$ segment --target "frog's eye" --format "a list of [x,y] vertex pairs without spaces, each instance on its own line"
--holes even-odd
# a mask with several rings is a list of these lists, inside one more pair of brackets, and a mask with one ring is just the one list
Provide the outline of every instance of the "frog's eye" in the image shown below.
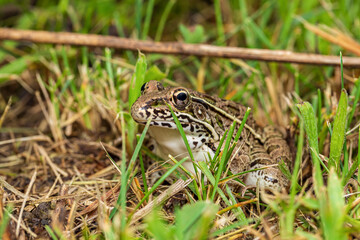
[[141,93],[143,94],[146,88],[147,83],[144,83],[141,87]]
[[176,106],[182,108],[180,107],[185,107],[189,102],[190,97],[188,92],[182,89],[178,89],[180,90],[175,91],[173,95],[173,101],[175,105]]

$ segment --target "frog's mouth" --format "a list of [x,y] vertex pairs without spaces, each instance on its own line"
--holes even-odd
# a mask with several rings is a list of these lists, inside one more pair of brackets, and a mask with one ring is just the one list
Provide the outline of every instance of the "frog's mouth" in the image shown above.
[[[140,124],[146,124],[147,120],[151,118],[152,118],[151,125],[155,125],[159,122],[169,123],[174,122],[171,114],[170,111],[164,111],[163,109],[159,109],[155,108],[156,109],[150,109],[147,107],[138,106],[136,103],[132,106],[131,113],[131,115],[134,120],[135,121]],[[163,126],[166,127],[168,126]]]
[[[178,129],[176,124],[170,111],[161,106],[157,107],[153,105],[154,101],[150,103],[150,101],[142,104],[139,103],[140,101],[134,103],[131,109],[131,116],[137,123],[145,125],[148,119],[152,118],[150,126],[154,126],[159,127],[170,129]],[[175,114],[179,120],[186,134],[194,135],[205,134],[211,136],[214,140],[218,140],[219,136],[216,132],[212,125],[205,121],[196,118],[189,114],[182,112],[175,112]]]
[[[203,136],[210,137],[214,140],[218,140],[219,136],[211,125],[205,122],[203,122],[199,120],[194,120],[190,122],[184,121],[178,115],[178,118],[183,129],[185,133],[185,134],[190,135]],[[159,119],[155,119],[151,120],[150,125],[152,127],[163,128],[173,130],[178,130],[178,128],[171,115],[171,118],[168,120]],[[144,125],[148,122],[144,119],[138,120],[134,118],[135,121],[140,124]]]

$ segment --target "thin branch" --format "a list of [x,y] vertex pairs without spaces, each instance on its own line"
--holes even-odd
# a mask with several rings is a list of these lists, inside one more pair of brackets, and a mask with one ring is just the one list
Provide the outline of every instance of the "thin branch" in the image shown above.
[[[340,65],[340,58],[337,56],[301,53],[295,53],[290,51],[280,50],[256,49],[214,46],[205,44],[188,44],[177,42],[155,42],[131,39],[109,36],[105,36],[90,34],[83,34],[64,32],[54,32],[12,29],[6,28],[0,28],[0,39],[7,40],[24,41],[28,41],[36,43],[45,43],[84,46],[99,47],[105,47],[138,51],[153,53],[189,55],[228,58],[238,58],[250,60],[254,60],[291,63],[323,65]],[[343,57],[343,65],[349,67],[360,67],[360,58],[354,57]]]

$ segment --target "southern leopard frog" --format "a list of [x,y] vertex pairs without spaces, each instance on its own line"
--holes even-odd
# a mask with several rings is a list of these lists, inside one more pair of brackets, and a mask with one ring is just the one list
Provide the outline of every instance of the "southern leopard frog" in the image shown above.
[[[150,125],[149,132],[155,144],[154,153],[167,160],[169,154],[177,158],[182,158],[188,155],[187,150],[169,109],[168,104],[172,107],[183,128],[196,161],[206,161],[209,157],[213,157],[219,144],[221,138],[234,121],[240,124],[247,108],[237,103],[212,96],[181,87],[165,87],[158,81],[149,81],[142,86],[141,90],[142,94],[133,105],[131,109],[131,114],[134,120],[141,124],[145,124],[150,117],[152,118]],[[232,155],[230,165],[230,171],[234,174],[253,169],[268,167],[264,169],[250,172],[244,176],[244,183],[249,187],[257,187],[278,190],[288,187],[289,182],[276,165],[282,158],[287,165],[291,164],[291,154],[288,146],[280,133],[272,127],[259,128],[255,123],[251,115],[249,115],[239,141]],[[184,163],[184,167],[194,172],[193,163],[189,161]]]

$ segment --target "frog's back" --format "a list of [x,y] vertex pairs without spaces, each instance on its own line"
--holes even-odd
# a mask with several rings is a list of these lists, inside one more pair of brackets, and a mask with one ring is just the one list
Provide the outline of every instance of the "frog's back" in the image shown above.
[[[209,104],[202,104],[209,107],[205,110],[210,113],[210,115],[214,117],[212,123],[216,126],[218,126],[217,130],[220,131],[220,135],[227,129],[230,127],[234,120],[230,118],[225,115],[226,114],[230,115],[240,120],[243,119],[247,109],[247,107],[235,102],[230,100],[226,100],[218,97],[190,90],[191,95],[204,100]],[[246,121],[247,125],[253,128],[257,128],[255,122],[251,113],[250,113]],[[214,106],[218,109],[211,108],[211,106]]]

